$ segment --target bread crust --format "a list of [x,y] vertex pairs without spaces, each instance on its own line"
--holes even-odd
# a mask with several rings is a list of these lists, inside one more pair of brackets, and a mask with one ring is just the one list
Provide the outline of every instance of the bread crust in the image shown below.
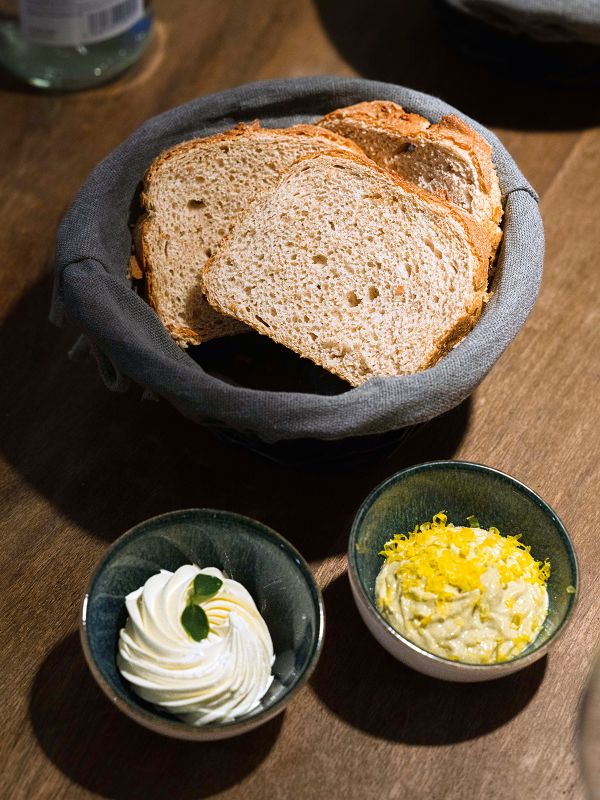
[[440,123],[431,123],[424,117],[406,111],[399,105],[390,101],[375,101],[361,103],[336,110],[317,121],[318,125],[327,126],[346,121],[363,123],[365,125],[394,135],[443,143],[449,142],[467,153],[476,171],[480,191],[488,197],[490,212],[490,223],[483,228],[488,242],[488,273],[491,274],[502,233],[498,227],[503,215],[500,189],[492,158],[493,154],[491,144],[456,115],[447,115],[441,118]]
[[492,190],[492,180],[495,175],[492,159],[492,148],[483,137],[455,115],[449,115],[442,117],[439,123],[432,123],[420,115],[405,111],[402,107],[390,101],[368,101],[336,110],[319,120],[317,124],[325,127],[331,122],[349,119],[359,121],[374,127],[402,136],[419,137],[430,140],[443,142],[449,140],[462,149],[469,152],[478,175],[481,190],[489,195]]
[[[324,139],[333,146],[342,147],[361,155],[362,150],[353,142],[329,130],[311,125],[299,125],[286,128],[262,128],[258,120],[251,123],[242,123],[227,131],[207,137],[191,139],[173,146],[157,156],[145,173],[140,198],[142,213],[134,227],[133,235],[134,251],[143,279],[143,289],[145,298],[148,303],[160,317],[160,306],[156,289],[155,272],[157,268],[152,259],[152,251],[148,239],[149,229],[151,225],[154,211],[151,194],[153,181],[159,179],[160,172],[166,162],[194,150],[229,142],[236,139],[257,136],[261,138],[277,136],[303,137]],[[191,345],[198,345],[213,338],[242,332],[247,327],[230,316],[224,315],[223,324],[210,325],[213,329],[210,333],[204,332],[203,336],[189,327],[170,324],[165,325],[177,343],[184,347]]]
[[250,123],[241,123],[229,130],[206,137],[196,138],[182,142],[162,152],[152,163],[146,172],[143,181],[143,188],[140,199],[143,209],[147,212],[152,210],[148,190],[157,173],[168,160],[198,148],[211,147],[217,144],[227,143],[239,138],[246,138],[255,134],[262,136],[278,135],[313,138],[325,138],[330,140],[333,145],[343,146],[360,154],[362,150],[353,142],[332,131],[312,125],[299,125],[286,128],[262,128],[258,119]]
[[128,277],[132,280],[143,280],[143,273],[138,260],[135,253],[130,256],[128,268]]
[[464,316],[460,318],[448,332],[438,340],[431,354],[421,367],[420,371],[427,369],[433,366],[442,358],[450,352],[473,328],[480,318],[484,303],[488,295],[483,295],[475,305]]
[[399,132],[409,136],[427,130],[431,125],[430,121],[418,114],[406,111],[403,107],[391,101],[376,100],[367,101],[334,110],[317,121],[317,125],[327,126],[329,122],[346,119],[361,120],[371,125],[377,125],[393,132]]

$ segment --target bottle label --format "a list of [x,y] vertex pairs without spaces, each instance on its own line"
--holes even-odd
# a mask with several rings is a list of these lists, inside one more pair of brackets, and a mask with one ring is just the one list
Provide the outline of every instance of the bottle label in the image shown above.
[[77,46],[102,41],[123,33],[142,18],[144,14],[144,0],[20,0],[20,18],[23,35],[30,40],[42,44],[57,46]]

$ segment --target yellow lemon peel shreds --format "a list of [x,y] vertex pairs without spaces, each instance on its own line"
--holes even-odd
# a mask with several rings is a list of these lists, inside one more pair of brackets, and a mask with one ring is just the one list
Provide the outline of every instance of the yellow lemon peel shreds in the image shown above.
[[479,542],[474,528],[447,525],[447,515],[441,512],[433,517],[432,521],[417,525],[413,531],[407,534],[397,534],[385,544],[380,554],[389,562],[398,562],[396,573],[401,582],[402,592],[408,592],[417,587],[436,595],[438,602],[436,610],[443,614],[444,601],[455,599],[457,592],[466,593],[483,588],[481,578],[491,567],[498,570],[501,585],[504,589],[509,582],[520,580],[530,584],[545,585],[550,575],[550,562],[535,561],[529,548],[520,541],[520,535],[502,536],[497,528],[490,528],[485,539]]

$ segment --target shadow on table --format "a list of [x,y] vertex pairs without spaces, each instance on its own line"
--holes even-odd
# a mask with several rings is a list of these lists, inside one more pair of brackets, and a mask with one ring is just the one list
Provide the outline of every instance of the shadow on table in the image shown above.
[[546,667],[546,658],[510,676],[482,684],[463,684],[440,681],[423,675],[404,666],[385,651],[370,634],[356,611],[346,573],[331,583],[324,592],[325,605],[328,625],[322,657],[311,683],[321,700],[338,716],[355,727],[381,738],[418,745],[443,745],[472,739],[496,729],[515,717],[526,707],[541,685]]
[[274,528],[294,543],[308,560],[328,555],[334,546],[345,549],[344,536],[363,497],[381,480],[403,466],[428,459],[452,457],[468,426],[469,402],[420,429],[394,454],[347,472],[300,472],[257,458],[252,452],[221,442],[206,429],[190,423],[165,402],[140,402],[141,390],[134,386],[125,394],[110,393],[103,386],[92,363],[73,363],[66,356],[78,333],[71,326],[59,331],[47,322],[51,283],[49,275],[28,292],[13,309],[4,323],[0,367],[4,386],[0,397],[1,453],[23,478],[64,515],[95,536],[111,541],[124,531],[142,520],[173,509],[196,507],[223,508],[253,517]]
[[180,741],[159,736],[131,721],[111,705],[95,684],[84,661],[75,632],[58,644],[43,663],[35,677],[30,697],[30,717],[34,732],[46,756],[71,780],[96,794],[120,800],[148,800],[171,797],[183,800],[210,797],[241,781],[264,760],[277,740],[282,724],[283,714],[250,733],[226,741],[201,743]]
[[[376,0],[366,3],[362,0],[314,0],[324,28],[339,53],[362,77],[394,83],[438,96],[484,124],[519,129],[546,130],[580,129],[600,122],[600,104],[592,100],[596,93],[587,88],[564,88],[531,84],[528,80],[540,58],[533,53],[530,66],[525,61],[526,48],[519,40],[512,54],[503,42],[495,56],[501,66],[494,71],[457,49],[462,41],[461,31],[438,19],[430,0]],[[590,61],[589,71],[600,76],[600,48],[586,47],[593,54],[584,56]],[[491,42],[487,54],[492,61]]]

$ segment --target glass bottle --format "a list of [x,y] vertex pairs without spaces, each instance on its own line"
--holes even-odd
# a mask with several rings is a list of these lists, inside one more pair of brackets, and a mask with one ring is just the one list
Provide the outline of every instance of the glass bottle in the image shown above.
[[152,23],[152,0],[0,0],[0,65],[19,79],[42,89],[75,90],[97,85],[113,78],[135,62],[143,52],[149,40]]

